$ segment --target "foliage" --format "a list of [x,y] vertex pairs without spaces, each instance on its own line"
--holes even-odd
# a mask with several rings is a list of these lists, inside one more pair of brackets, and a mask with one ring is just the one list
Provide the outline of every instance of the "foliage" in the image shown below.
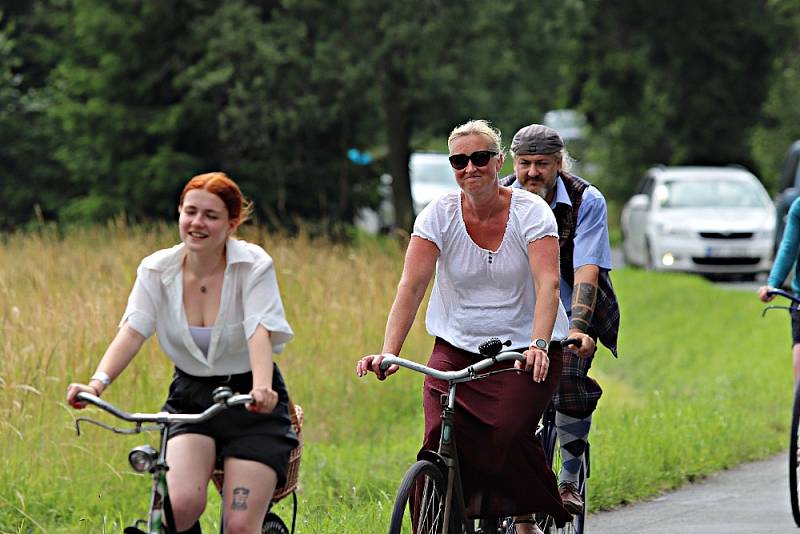
[[[116,328],[141,257],[176,240],[174,227],[130,227],[119,220],[103,228],[71,228],[62,236],[48,229],[5,236],[0,243],[0,460],[0,532],[116,532],[145,512],[148,478],[132,473],[125,460],[131,447],[152,441],[152,436],[122,436],[87,426],[79,438],[74,431],[75,412],[63,403],[67,384],[90,376]],[[788,318],[780,311],[760,317],[762,305],[753,294],[722,289],[696,277],[624,270],[612,273],[623,311],[619,360],[602,348],[592,369],[604,389],[592,431],[591,506],[594,510],[636,500],[745,460],[763,457],[784,449],[791,402]],[[300,479],[298,533],[360,533],[385,531],[393,497],[405,468],[414,460],[422,436],[421,376],[402,371],[385,382],[354,377],[356,358],[380,348],[385,322],[402,266],[402,250],[394,240],[363,239],[356,247],[300,235],[293,239],[267,233],[263,227],[244,227],[244,238],[262,244],[273,257],[288,318],[297,335],[277,359],[295,401],[306,410],[305,443]],[[103,397],[134,412],[159,409],[173,369],[152,339]],[[432,346],[420,312],[403,349],[404,356],[424,362]],[[203,529],[215,533],[217,498],[212,494]],[[758,365],[741,365],[737,355],[758,355]],[[286,500],[276,508],[285,519],[291,516]],[[111,421],[110,417],[93,410],[80,413]],[[749,333],[745,336],[726,335],[730,331]]]
[[768,1],[698,2],[687,0],[656,4],[641,0],[622,3],[604,0],[584,1],[588,21],[579,37],[581,108],[588,114],[596,144],[594,157],[601,166],[599,184],[614,198],[623,198],[632,192],[644,168],[655,163],[717,165],[736,163],[753,168],[748,141],[749,131],[759,118],[760,106],[766,95],[771,51],[777,46],[771,32],[777,23],[777,15]]
[[[173,218],[178,188],[194,173],[220,169],[230,172],[255,201],[258,217],[272,226],[297,230],[300,219],[333,235],[363,206],[379,203],[378,176],[387,170],[393,177],[393,196],[402,226],[408,230],[412,216],[407,168],[409,154],[420,147],[442,144],[452,127],[469,119],[488,118],[509,137],[521,126],[540,120],[547,109],[568,107],[583,110],[589,118],[592,152],[580,155],[610,200],[624,201],[644,168],[654,163],[738,163],[757,168],[771,181],[781,154],[798,132],[793,95],[798,91],[798,8],[793,0],[744,0],[655,4],[645,1],[576,0],[503,3],[365,0],[189,0],[177,3],[154,0],[7,0],[0,21],[0,229],[8,230],[43,221],[75,222],[108,220],[122,213],[131,221]],[[345,157],[351,147],[374,155],[368,166],[356,165]]]
[[754,129],[751,137],[753,157],[757,162],[761,177],[770,189],[774,189],[778,184],[778,177],[782,160],[790,142],[800,139],[800,107],[797,102],[800,85],[800,11],[792,0],[779,0],[773,3],[778,19],[781,23],[778,29],[778,42],[782,45],[773,60],[773,70],[768,97],[763,105],[761,121]]

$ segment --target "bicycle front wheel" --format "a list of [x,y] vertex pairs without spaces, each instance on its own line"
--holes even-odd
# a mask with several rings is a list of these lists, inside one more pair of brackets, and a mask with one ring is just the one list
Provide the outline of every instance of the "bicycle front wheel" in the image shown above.
[[[406,473],[397,492],[390,524],[389,534],[441,534],[444,522],[446,490],[445,476],[441,469],[431,462],[422,460],[412,465]],[[449,532],[460,532],[457,528],[450,527]]]
[[800,527],[800,506],[798,500],[798,435],[800,424],[800,383],[799,381],[795,391],[790,432],[789,457],[789,484],[791,508],[795,523]]

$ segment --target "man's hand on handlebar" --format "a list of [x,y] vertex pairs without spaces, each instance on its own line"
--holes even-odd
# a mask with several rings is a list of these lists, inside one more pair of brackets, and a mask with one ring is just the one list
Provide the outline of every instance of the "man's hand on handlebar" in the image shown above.
[[373,372],[379,380],[383,380],[387,377],[395,373],[400,367],[396,365],[390,365],[387,369],[383,370],[379,367],[384,358],[387,354],[374,354],[363,357],[357,362],[356,373],[358,377],[363,377],[369,372]]
[[82,401],[78,401],[77,398],[78,393],[83,392],[89,393],[96,396],[99,396],[97,390],[91,386],[77,383],[72,383],[68,385],[66,400],[73,408],[82,409],[86,407],[87,403]]
[[572,347],[572,349],[580,358],[588,358],[594,355],[596,345],[595,340],[590,336],[578,330],[572,329],[568,335],[568,340],[574,340],[576,343],[570,343],[564,348]]

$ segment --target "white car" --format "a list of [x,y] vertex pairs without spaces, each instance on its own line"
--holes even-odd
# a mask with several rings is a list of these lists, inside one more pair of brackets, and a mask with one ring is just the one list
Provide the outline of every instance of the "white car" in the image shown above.
[[774,205],[764,187],[754,175],[740,167],[662,167],[651,168],[646,174],[635,195],[628,200],[621,213],[621,227],[623,238],[623,252],[626,263],[661,271],[671,270],[709,274],[741,274],[750,276],[769,271],[771,266],[776,218]]
[[416,215],[430,202],[450,191],[458,189],[458,185],[455,179],[454,171],[449,162],[449,155],[445,153],[425,152],[416,152],[411,154],[409,165],[409,176],[414,210]]
[[[449,154],[436,152],[415,152],[410,155],[409,168],[409,177],[414,213],[418,214],[430,202],[450,191],[458,189],[453,170],[449,162]],[[359,214],[356,221],[357,226],[371,233],[376,233],[381,230],[392,227],[395,221],[391,189],[391,176],[385,173],[381,178],[381,194],[383,199],[379,210],[363,209]]]

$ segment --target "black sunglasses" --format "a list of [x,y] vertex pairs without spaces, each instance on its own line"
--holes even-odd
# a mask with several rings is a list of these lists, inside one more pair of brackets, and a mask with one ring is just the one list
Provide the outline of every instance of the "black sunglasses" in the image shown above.
[[499,153],[495,151],[483,150],[474,152],[468,155],[464,154],[455,154],[448,157],[449,161],[452,167],[457,170],[461,170],[467,167],[467,166],[470,161],[477,167],[482,167],[487,165],[492,157]]

